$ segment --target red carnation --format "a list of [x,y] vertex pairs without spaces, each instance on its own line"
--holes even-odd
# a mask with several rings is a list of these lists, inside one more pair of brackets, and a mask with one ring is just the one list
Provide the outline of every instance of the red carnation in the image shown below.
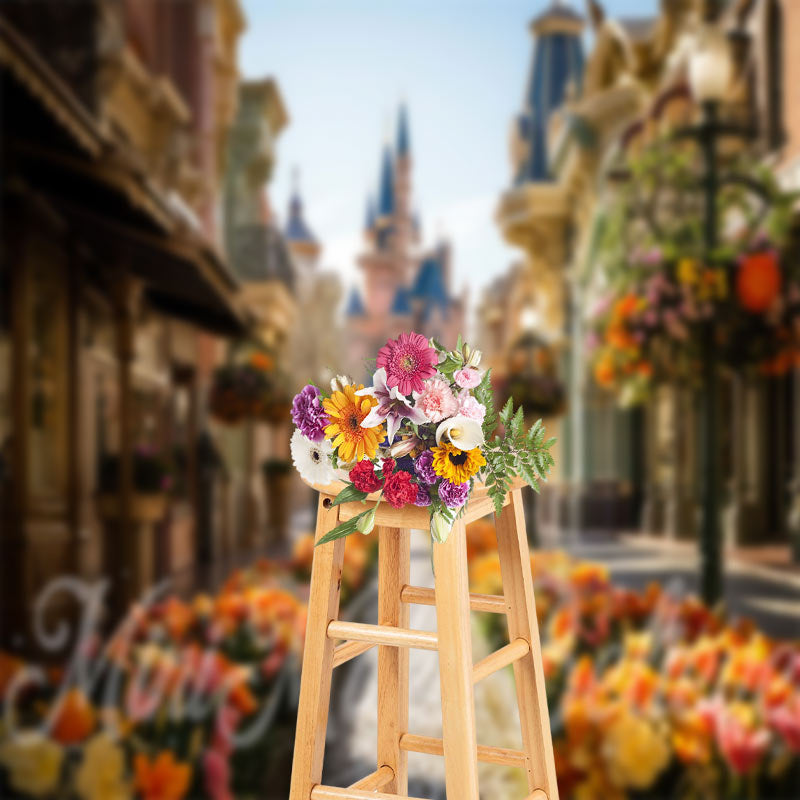
[[416,484],[412,482],[410,473],[403,471],[398,471],[387,478],[384,490],[384,497],[390,505],[397,509],[401,508],[406,505],[414,503],[417,496],[417,488]]
[[396,461],[392,458],[388,458],[383,460],[382,467],[382,474],[384,478],[388,478],[394,471],[396,467]]
[[364,459],[359,462],[350,470],[349,475],[350,480],[359,491],[370,493],[378,490],[384,484],[375,472],[372,462],[367,459]]

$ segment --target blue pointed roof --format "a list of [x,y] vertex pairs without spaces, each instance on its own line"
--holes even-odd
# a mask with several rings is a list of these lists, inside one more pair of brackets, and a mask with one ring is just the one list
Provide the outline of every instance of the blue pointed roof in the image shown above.
[[373,198],[370,194],[367,199],[365,219],[365,230],[369,231],[373,229],[376,219],[375,206]]
[[306,223],[303,214],[303,204],[299,194],[296,190],[291,197],[289,209],[289,215],[285,230],[285,238],[289,241],[316,243],[316,238]]
[[394,171],[392,155],[388,143],[384,148],[382,158],[378,197],[378,205],[377,212],[379,217],[386,217],[391,216],[394,212],[395,193],[394,190]]
[[547,127],[551,113],[564,104],[568,87],[571,83],[580,91],[584,65],[584,57],[581,36],[575,24],[582,21],[580,15],[567,6],[555,3],[533,22],[535,40],[533,60],[525,97],[525,109],[517,119],[517,131],[520,138],[528,144],[527,158],[522,162],[515,178],[517,183],[528,181],[545,181],[551,179],[547,161]]
[[365,316],[365,309],[359,292],[356,287],[352,287],[348,300],[346,311],[346,315],[350,317],[357,316]]
[[412,299],[421,303],[421,316],[423,321],[427,320],[434,309],[439,308],[445,311],[450,307],[450,301],[445,283],[443,266],[439,258],[435,256],[428,256],[421,264],[411,292]]
[[399,112],[398,119],[396,143],[396,149],[398,158],[409,157],[411,147],[407,107],[404,102],[400,107]]
[[392,314],[403,315],[410,314],[412,311],[410,294],[411,294],[410,290],[405,287],[398,287],[392,304],[391,311]]

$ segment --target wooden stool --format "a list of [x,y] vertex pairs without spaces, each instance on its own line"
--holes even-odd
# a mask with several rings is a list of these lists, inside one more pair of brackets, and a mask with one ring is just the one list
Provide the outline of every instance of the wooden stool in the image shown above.
[[[552,744],[520,483],[515,484],[496,523],[504,596],[469,594],[465,525],[492,512],[492,504],[483,486],[476,486],[465,514],[457,521],[446,543],[433,545],[435,590],[409,585],[410,529],[429,529],[428,509],[409,506],[399,510],[379,502],[375,520],[379,542],[379,598],[377,626],[338,620],[340,585],[345,544],[344,538],[319,546],[314,554],[292,776],[289,800],[394,800],[408,797],[407,751],[444,755],[447,800],[479,800],[478,760],[525,769],[529,793],[525,800],[558,800]],[[346,789],[321,785],[332,673],[334,668],[378,645],[377,770]],[[520,751],[477,745],[473,684],[509,664],[513,663],[524,750]],[[442,740],[408,732],[408,647],[439,651],[443,728]],[[510,643],[473,665],[471,645],[470,610],[507,614]],[[315,539],[366,509],[362,503],[331,504],[342,485],[321,487]],[[436,605],[438,632],[409,630],[409,603]]]

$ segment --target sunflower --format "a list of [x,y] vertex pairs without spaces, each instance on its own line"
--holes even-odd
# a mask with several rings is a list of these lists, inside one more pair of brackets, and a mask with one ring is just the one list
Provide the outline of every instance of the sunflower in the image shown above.
[[433,456],[432,466],[435,473],[453,483],[464,483],[477,473],[486,463],[479,447],[468,450],[462,450],[449,443],[444,443],[439,446],[432,448]]
[[323,408],[331,420],[324,430],[326,438],[331,439],[333,447],[338,449],[339,462],[350,462],[361,459],[365,456],[370,459],[374,458],[379,443],[384,439],[384,424],[369,428],[365,428],[360,425],[378,401],[372,396],[356,396],[355,392],[363,389],[363,385],[345,385],[341,391],[334,391],[331,396],[323,401]]

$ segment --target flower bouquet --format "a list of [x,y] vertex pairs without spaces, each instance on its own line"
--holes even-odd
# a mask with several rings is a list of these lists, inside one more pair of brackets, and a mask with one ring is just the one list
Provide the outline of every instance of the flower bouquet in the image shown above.
[[[388,342],[378,352],[372,386],[364,387],[341,375],[332,381],[329,393],[309,384],[293,399],[292,416],[296,428],[291,441],[292,460],[305,481],[323,487],[339,479],[346,482],[333,504],[371,499],[383,500],[398,509],[408,505],[430,508],[430,534],[435,541],[444,542],[480,480],[499,514],[513,478],[519,476],[536,490],[554,462],[549,450],[555,439],[546,440],[541,419],[526,432],[522,408],[515,409],[511,398],[498,415],[495,411],[489,372],[479,370],[481,353],[459,340],[454,351],[417,333],[404,333]],[[317,542],[321,544],[357,531],[366,534],[374,528],[376,505],[336,527]]]

